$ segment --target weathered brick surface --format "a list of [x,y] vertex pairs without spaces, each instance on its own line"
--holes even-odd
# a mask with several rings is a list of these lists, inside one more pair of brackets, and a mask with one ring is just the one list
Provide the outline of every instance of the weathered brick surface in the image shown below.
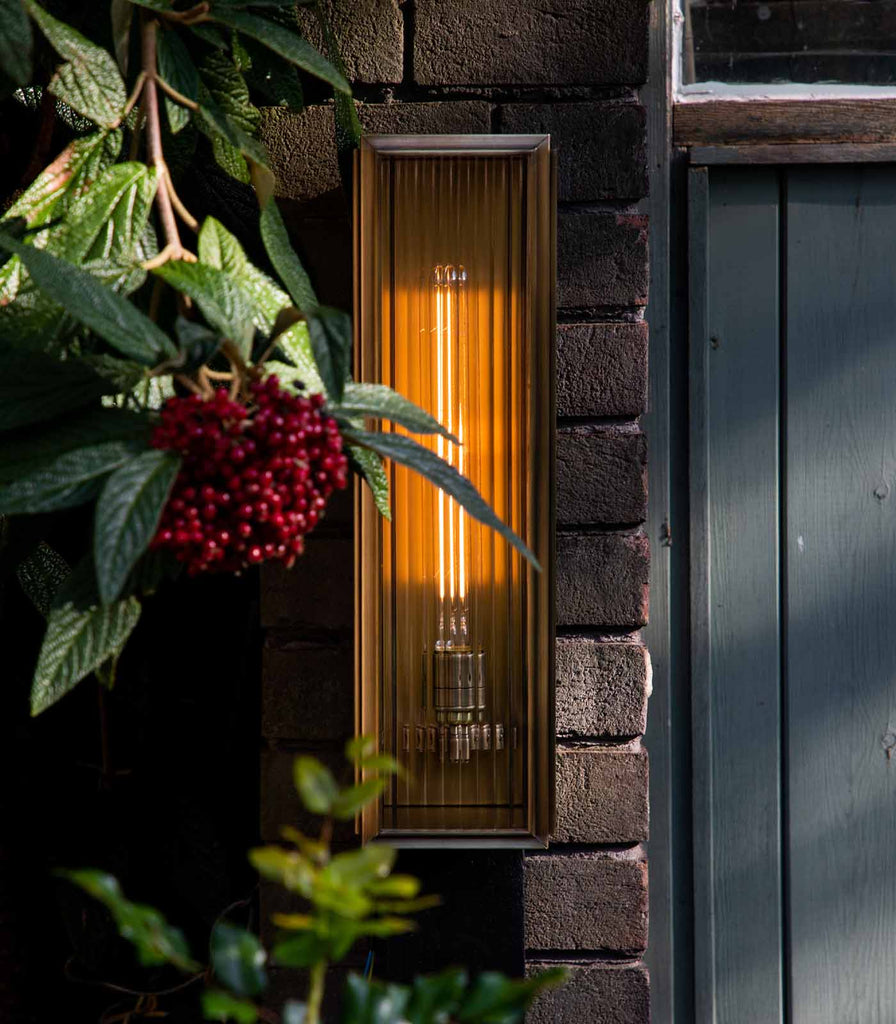
[[[549,991],[540,996],[527,1013],[526,1024],[647,1024],[650,1014],[649,979],[646,968],[641,964],[620,964],[604,962],[587,964],[573,963],[564,964],[569,972],[568,980],[560,988]],[[555,965],[555,962],[532,961],[527,963],[526,972],[529,977]]]
[[557,327],[557,398],[558,414],[562,416],[638,416],[645,410],[647,401],[648,328],[645,322],[630,323],[564,324]]
[[557,775],[556,784],[557,822],[552,838],[555,842],[590,844],[628,843],[646,840],[648,836],[648,761],[646,751],[603,747],[585,748],[560,748],[557,753]]
[[644,534],[622,535],[562,534],[557,537],[557,621],[560,626],[588,625],[595,626],[640,626],[646,624],[648,609],[649,544]]
[[552,147],[558,154],[558,192],[560,201],[585,201],[603,199],[638,199],[647,194],[646,120],[644,108],[634,103],[611,103],[578,102],[557,104],[538,104],[530,103],[508,104],[500,108],[500,130],[506,133],[550,133]]
[[351,735],[354,727],[353,702],[354,689],[353,684],[354,660],[351,648],[320,646],[300,640],[284,640],[275,635],[266,641],[263,654],[262,731],[265,737],[317,742],[326,741],[343,741]]
[[564,210],[558,216],[558,305],[562,308],[574,308],[608,306],[640,306],[646,304],[648,284],[647,251],[647,219],[641,215],[585,210]]
[[642,734],[646,729],[647,703],[651,685],[651,672],[648,652],[642,645],[630,643],[607,643],[588,637],[559,637],[556,642],[556,727],[558,736],[575,739],[596,737],[627,738]]
[[556,446],[556,493],[558,522],[565,525],[606,524],[632,524],[642,522],[647,513],[646,440],[643,434],[626,430],[604,430],[588,427],[571,427],[558,431]]
[[[340,188],[332,105],[312,105],[297,113],[277,108],[264,108],[261,133],[268,150],[277,184],[277,196],[305,202]],[[491,105],[481,101],[358,104],[358,114],[365,132],[383,134],[482,134],[491,131]]]
[[584,852],[539,854],[525,858],[525,946],[529,950],[610,951],[636,955],[645,949],[647,940],[647,866],[639,850],[631,854],[596,853]]
[[646,80],[648,0],[551,0],[537,5],[523,0],[499,0],[489,3],[479,0],[415,0],[414,80],[425,85],[452,84],[638,84]]
[[[339,48],[339,53],[350,81],[364,83],[399,83],[403,78],[403,21],[398,0],[323,0],[323,4]],[[297,6],[296,12],[299,25],[305,38],[323,53],[327,52],[318,21],[312,9]]]
[[[346,774],[346,762],[343,755],[343,743],[323,747],[310,747],[302,750],[272,747],[262,750],[260,765],[260,828],[262,841],[275,841],[281,839],[280,830],[282,825],[290,825],[309,835],[318,835],[321,825],[321,819],[306,810],[299,799],[293,781],[293,764],[299,752],[312,754],[325,764],[344,782],[348,781]],[[337,822],[334,832],[334,841],[341,846],[355,842],[354,822]]]
[[291,570],[276,564],[265,565],[262,569],[261,602],[261,623],[263,628],[312,630],[318,633],[322,630],[350,632],[354,624],[353,553],[353,539],[312,536],[307,541],[305,553]]

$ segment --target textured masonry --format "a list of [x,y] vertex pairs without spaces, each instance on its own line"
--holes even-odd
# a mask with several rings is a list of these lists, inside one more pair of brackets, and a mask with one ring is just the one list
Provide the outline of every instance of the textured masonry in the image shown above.
[[[543,997],[530,1013],[529,1024],[648,1024],[650,986],[641,958],[647,942],[647,753],[641,745],[651,684],[650,662],[638,630],[648,619],[649,551],[645,535],[647,440],[638,427],[647,399],[647,223],[636,204],[647,194],[645,115],[636,94],[646,75],[648,0],[492,0],[326,0],[349,74],[357,84],[359,119],[369,133],[550,133],[558,156],[557,499],[557,639],[556,644],[557,822],[548,850],[531,854],[417,853],[407,869],[426,875],[454,916],[428,924],[409,948],[393,944],[394,961],[378,959],[382,969],[420,966],[421,949],[433,949],[432,966],[456,957],[442,945],[455,933],[466,958],[509,969],[533,972],[561,961],[571,968],[568,985]],[[308,553],[296,574],[267,570],[263,578],[262,833],[274,839],[281,821],[302,819],[290,782],[295,751],[311,751],[337,767],[352,714],[352,531],[350,510],[343,502],[309,540]],[[300,114],[267,109],[263,121],[284,216],[326,302],[350,303],[351,247],[334,141],[332,106],[317,99]],[[489,960],[492,945],[510,948],[509,958]],[[310,37],[317,31],[306,10]],[[337,841],[352,840],[347,828]]]

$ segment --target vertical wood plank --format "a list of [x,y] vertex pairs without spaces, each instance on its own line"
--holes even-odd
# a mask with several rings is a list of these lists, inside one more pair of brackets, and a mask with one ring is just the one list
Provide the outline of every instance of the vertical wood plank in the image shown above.
[[707,168],[694,168],[689,171],[688,197],[689,247],[689,326],[690,392],[689,455],[691,583],[691,656],[692,696],[694,899],[694,950],[695,1014],[698,1024],[715,1024],[714,966],[714,897],[712,804],[713,794],[711,713],[712,697],[709,639],[710,600],[709,595],[708,376],[709,326],[708,318],[709,184]]
[[715,993],[718,1024],[778,1024],[782,1019],[780,764],[779,511],[779,173],[771,168],[745,171],[722,169],[710,171],[708,394],[709,595],[709,666],[711,690],[713,861],[715,931]]
[[886,1024],[896,1012],[896,765],[886,749],[896,743],[896,320],[893,309],[896,220],[896,169],[882,166],[835,169],[795,169],[788,172],[788,284],[787,429],[788,433],[787,630],[790,910],[791,915],[793,1024]]

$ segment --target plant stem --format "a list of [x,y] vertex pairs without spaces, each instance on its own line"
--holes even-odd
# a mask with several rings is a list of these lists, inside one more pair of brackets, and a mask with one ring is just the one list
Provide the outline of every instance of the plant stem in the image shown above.
[[159,178],[156,199],[167,244],[165,248],[171,258],[178,259],[182,257],[182,246],[167,182],[169,172],[163,156],[157,82],[157,42],[158,22],[154,19],[144,18],[142,28],[142,53],[143,71],[146,77],[143,93],[143,99],[147,120],[147,153],[150,163],[158,170]]
[[324,990],[327,961],[321,961],[311,966],[309,973],[309,986],[306,1010],[305,1024],[320,1024],[320,1014]]

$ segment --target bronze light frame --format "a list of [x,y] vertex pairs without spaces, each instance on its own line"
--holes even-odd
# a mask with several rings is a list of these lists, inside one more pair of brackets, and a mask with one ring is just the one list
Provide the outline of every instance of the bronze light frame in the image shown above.
[[[355,158],[354,220],[355,378],[391,383],[381,363],[376,292],[382,254],[377,239],[377,219],[390,214],[378,200],[377,177],[391,161],[417,157],[507,158],[523,162],[522,218],[525,234],[524,293],[515,299],[529,316],[533,334],[527,341],[527,358],[531,361],[526,392],[528,415],[520,429],[528,430],[529,450],[526,467],[529,535],[522,537],[538,556],[544,571],[528,570],[525,615],[526,668],[524,685],[526,714],[523,732],[524,825],[512,828],[454,827],[449,829],[383,827],[383,802],[364,810],[357,825],[364,841],[379,837],[402,847],[546,847],[554,818],[555,752],[554,699],[554,598],[555,510],[554,506],[555,376],[554,359],[556,251],[556,167],[548,135],[386,135],[364,137]],[[356,694],[356,733],[377,737],[378,749],[395,753],[384,746],[383,687],[393,684],[383,678],[381,651],[383,623],[382,531],[392,528],[380,518],[368,489],[356,484],[356,617],[355,640]],[[395,530],[411,529],[411,523],[395,523]]]

